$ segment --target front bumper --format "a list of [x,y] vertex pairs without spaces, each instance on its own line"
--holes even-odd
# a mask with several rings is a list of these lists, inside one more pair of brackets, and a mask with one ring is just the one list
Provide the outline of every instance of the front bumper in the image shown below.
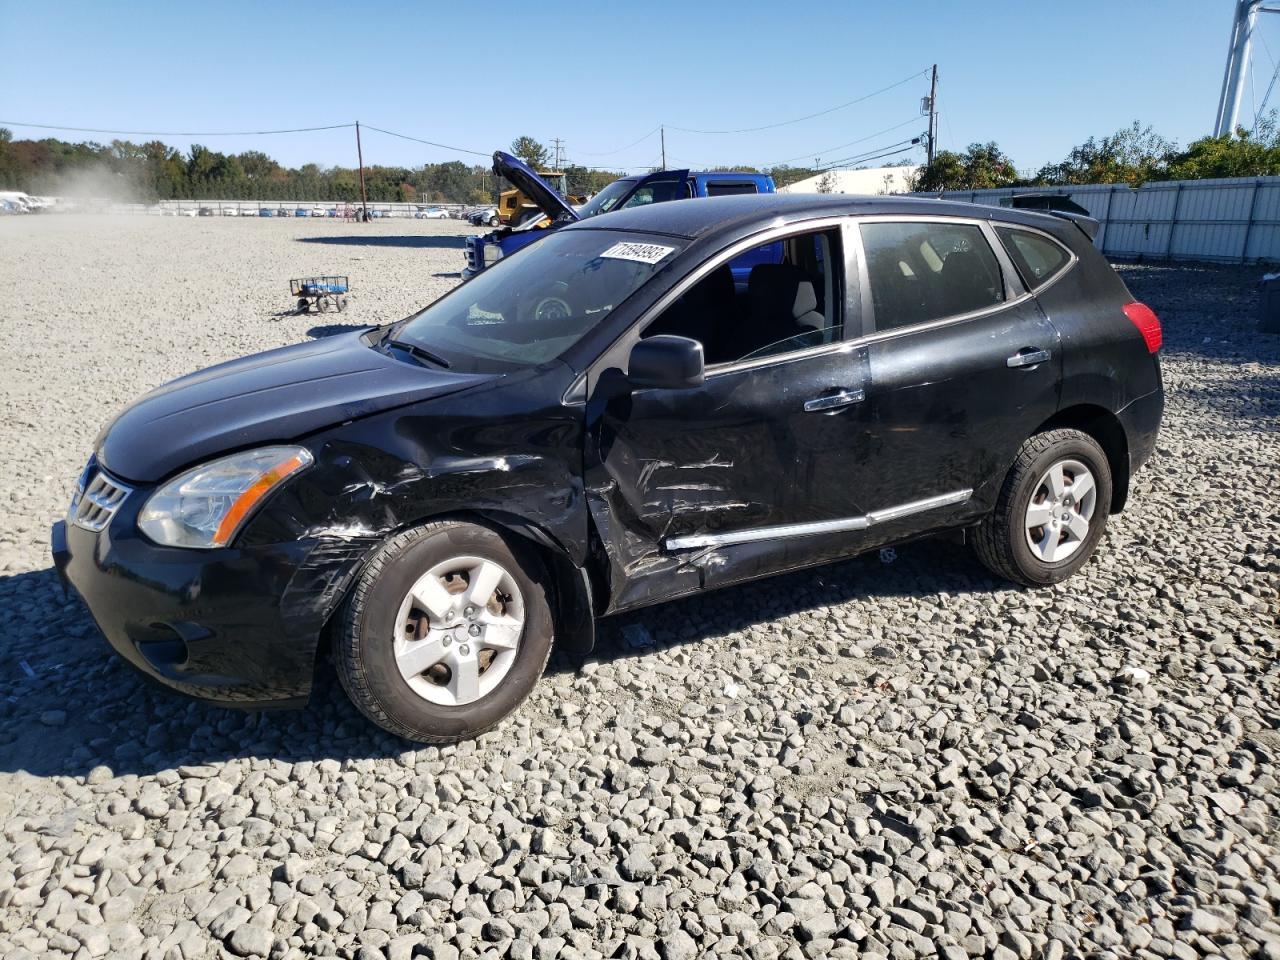
[[135,522],[141,496],[126,502],[105,530],[96,533],[63,520],[55,524],[50,535],[53,557],[59,576],[81,596],[102,633],[117,653],[151,679],[171,689],[205,701],[256,709],[304,705],[310,693],[321,631],[343,596],[370,545],[361,541],[307,539],[281,544],[204,551],[156,546],[137,532]]

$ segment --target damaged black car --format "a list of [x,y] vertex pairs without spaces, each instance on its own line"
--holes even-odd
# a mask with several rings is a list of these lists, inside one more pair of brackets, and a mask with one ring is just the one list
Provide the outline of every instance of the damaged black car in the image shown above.
[[1086,565],[1154,444],[1163,409],[1157,317],[1133,298],[1090,241],[1095,224],[1079,217],[922,200],[794,195],[700,199],[620,211],[567,227],[506,259],[402,321],[223,363],[164,385],[125,410],[99,435],[66,518],[52,530],[54,560],[117,653],[155,681],[194,698],[255,708],[305,703],[320,654],[330,650],[345,691],[370,720],[410,740],[440,743],[473,736],[497,724],[528,696],[555,646],[580,655],[593,647],[598,617],[828,561],[940,531],[962,531],[989,569],[1023,586],[1053,585]]

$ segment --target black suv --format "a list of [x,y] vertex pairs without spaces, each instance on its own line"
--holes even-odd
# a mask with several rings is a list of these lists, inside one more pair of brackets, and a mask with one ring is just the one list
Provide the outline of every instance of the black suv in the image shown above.
[[[141,398],[100,435],[66,520],[53,528],[54,558],[119,654],[167,687],[208,700],[256,706],[305,702],[323,637],[351,699],[377,724],[410,739],[440,743],[474,735],[500,721],[531,692],[554,643],[579,654],[592,648],[597,617],[823,562],[939,530],[966,530],[986,566],[1021,585],[1055,584],[1085,565],[1153,446],[1163,410],[1159,324],[1097,253],[1078,218],[925,200],[799,196],[705,198],[611,213],[555,232],[398,323],[271,351],[190,374]],[[749,253],[756,266],[736,281],[729,264]]]

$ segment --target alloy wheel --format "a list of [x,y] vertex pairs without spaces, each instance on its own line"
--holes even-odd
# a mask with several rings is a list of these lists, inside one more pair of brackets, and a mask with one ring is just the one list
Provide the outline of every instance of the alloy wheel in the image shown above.
[[400,605],[393,651],[402,677],[415,694],[432,703],[445,706],[465,706],[491,693],[512,668],[524,629],[525,609],[522,595],[511,573],[494,560],[462,555],[435,564],[416,581]]
[[1058,563],[1072,556],[1087,540],[1097,501],[1096,481],[1090,469],[1080,460],[1064,459],[1051,465],[1039,479],[1026,510],[1025,525],[1027,542],[1035,557],[1045,563]]

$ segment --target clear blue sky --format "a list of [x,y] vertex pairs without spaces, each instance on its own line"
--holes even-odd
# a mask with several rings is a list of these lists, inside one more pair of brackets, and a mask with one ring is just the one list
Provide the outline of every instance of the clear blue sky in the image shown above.
[[[544,4],[361,2],[114,3],[0,0],[0,120],[153,131],[226,131],[322,125],[353,120],[487,153],[525,132],[545,142],[562,137],[570,160],[601,166],[648,166],[660,158],[657,134],[627,146],[665,122],[669,166],[838,159],[923,132],[924,119],[912,123],[928,85],[924,76],[858,104],[808,120],[749,133],[708,135],[673,128],[717,130],[761,126],[829,109],[939,63],[940,147],[995,139],[1023,170],[1061,158],[1072,145],[1139,120],[1182,145],[1209,132],[1219,92],[1233,5],[1231,0],[1167,0],[1163,2],[878,0],[854,3],[581,3],[574,0]],[[344,130],[282,136],[162,138],[185,151],[193,140],[230,153],[259,148],[285,163],[355,164],[353,135]],[[364,139],[365,162],[410,166],[447,159],[480,159],[368,132]],[[1280,15],[1262,16],[1255,93],[1245,93],[1245,119],[1252,118],[1251,99],[1261,100],[1280,49]],[[38,131],[14,125],[14,136],[110,140],[111,136]],[[831,149],[904,122],[906,126],[847,148]]]

